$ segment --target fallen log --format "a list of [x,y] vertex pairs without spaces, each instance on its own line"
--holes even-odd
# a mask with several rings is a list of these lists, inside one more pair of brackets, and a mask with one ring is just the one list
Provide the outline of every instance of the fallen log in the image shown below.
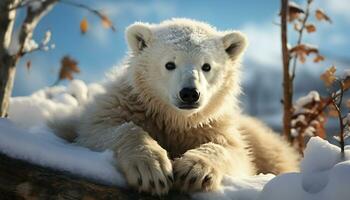
[[34,200],[97,200],[101,199],[126,200],[152,200],[159,199],[182,200],[187,200],[191,199],[188,195],[172,192],[168,195],[160,198],[151,196],[143,193],[139,193],[135,191],[97,183],[91,180],[84,178],[65,172],[43,167],[20,160],[12,158],[4,154],[0,154],[0,200],[13,200],[17,199]]

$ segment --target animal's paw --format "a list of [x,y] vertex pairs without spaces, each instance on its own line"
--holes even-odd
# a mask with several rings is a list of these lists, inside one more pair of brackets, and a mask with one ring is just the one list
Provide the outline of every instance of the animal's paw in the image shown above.
[[187,152],[180,158],[178,158],[174,161],[173,166],[175,182],[174,184],[177,189],[183,192],[206,191],[211,191],[219,188],[223,175],[217,168],[215,168],[214,164],[204,157],[197,155],[193,152]]
[[127,156],[121,166],[123,172],[129,185],[135,188],[140,192],[145,192],[160,196],[167,194],[173,183],[172,163],[169,159],[165,150],[160,148],[152,149],[146,147],[142,147],[145,149],[141,149],[134,155],[125,155]]

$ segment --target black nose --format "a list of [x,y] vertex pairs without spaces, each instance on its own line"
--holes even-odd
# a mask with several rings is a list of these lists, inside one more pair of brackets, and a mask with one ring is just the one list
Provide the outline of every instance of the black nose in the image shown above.
[[195,88],[184,88],[179,92],[181,100],[185,103],[191,104],[196,103],[199,99],[200,95],[199,91]]

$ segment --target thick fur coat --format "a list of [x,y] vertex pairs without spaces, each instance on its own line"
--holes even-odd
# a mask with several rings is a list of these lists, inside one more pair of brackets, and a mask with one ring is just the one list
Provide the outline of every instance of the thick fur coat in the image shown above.
[[[140,191],[144,191],[159,195],[165,194],[172,188],[186,192],[214,190],[218,188],[224,175],[238,177],[254,175],[258,173],[272,173],[276,174],[298,170],[298,157],[296,152],[279,136],[259,121],[241,114],[237,99],[240,92],[240,61],[248,41],[242,33],[235,31],[221,32],[205,23],[186,19],[174,19],[157,24],[135,23],[127,28],[126,37],[130,49],[130,53],[123,64],[106,84],[106,92],[98,96],[91,102],[85,105],[77,114],[54,119],[49,123],[55,132],[63,138],[94,150],[110,149],[114,151],[117,162],[117,167],[124,175],[129,185]],[[183,88],[195,88],[195,102],[189,102],[180,94]]]

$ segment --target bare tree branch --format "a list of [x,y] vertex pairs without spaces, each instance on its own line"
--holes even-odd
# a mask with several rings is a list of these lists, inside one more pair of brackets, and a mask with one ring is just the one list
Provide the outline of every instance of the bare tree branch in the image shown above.
[[[344,150],[345,147],[344,134],[345,125],[344,124],[342,115],[341,110],[340,108],[342,103],[344,91],[344,84],[342,80],[337,80],[339,79],[335,80],[339,83],[340,87],[340,93],[337,92],[331,94],[331,102],[335,109],[336,109],[338,118],[340,131],[339,136],[340,141],[339,142],[341,149],[342,158],[344,158],[345,157]],[[338,95],[336,94],[338,93]]]
[[19,32],[19,36],[18,41],[20,45],[19,49],[17,53],[17,56],[23,56],[26,52],[24,51],[25,45],[28,41],[32,39],[33,33],[37,25],[42,17],[53,8],[54,4],[55,4],[59,1],[57,0],[47,0],[43,2],[42,3],[42,4],[38,9],[34,10],[30,7],[27,8],[27,14]]
[[[58,0],[60,3],[70,5],[75,7],[82,8],[89,11],[97,16],[102,20],[107,20],[106,16],[102,14],[99,10],[93,9],[90,7],[84,4],[77,3],[72,1],[66,0]],[[116,29],[115,26],[110,22],[110,27],[115,33]]]
[[[305,15],[301,23],[301,27],[298,31],[298,38],[296,46],[301,44],[303,36],[304,30],[305,32],[306,23],[309,17],[310,13],[310,6],[312,2],[312,0],[308,0],[307,2],[307,6],[305,10]],[[291,75],[291,81],[293,82],[295,77],[296,67],[298,55],[299,54],[295,54],[293,58],[292,70]]]

